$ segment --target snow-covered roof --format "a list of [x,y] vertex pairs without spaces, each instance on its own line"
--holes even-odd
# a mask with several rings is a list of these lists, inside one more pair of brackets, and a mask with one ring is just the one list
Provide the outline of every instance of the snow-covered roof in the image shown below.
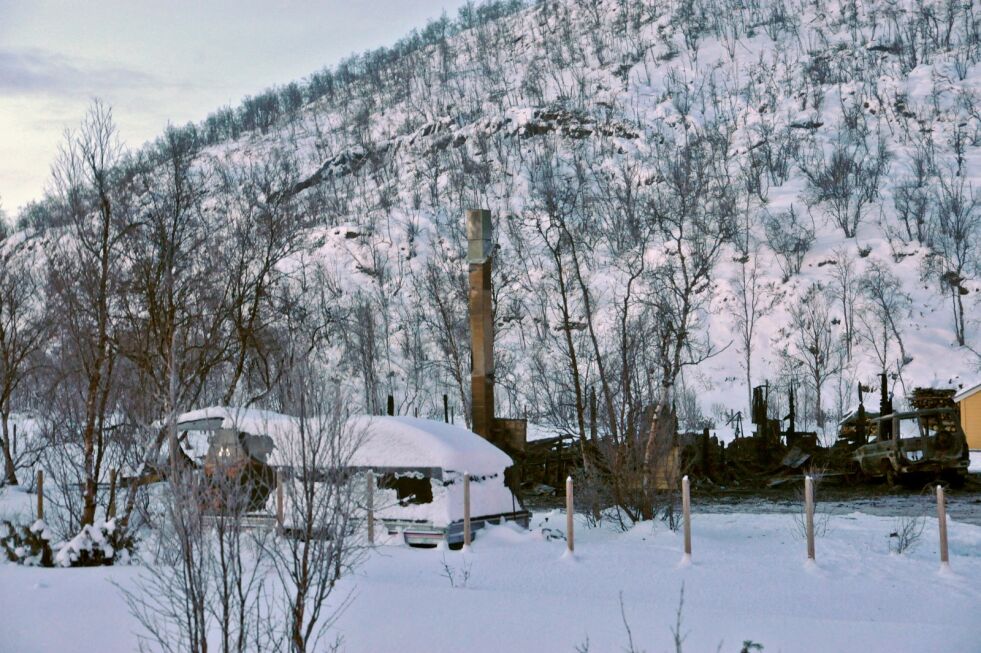
[[971,386],[967,387],[956,393],[953,398],[954,402],[959,402],[975,394],[981,390],[981,381]]
[[[209,425],[209,429],[218,428],[234,428],[239,431],[256,435],[265,434],[274,437],[278,434],[292,429],[295,420],[289,416],[271,411],[249,408],[214,406],[183,413],[177,419],[178,426],[184,426],[192,422],[199,422],[203,424],[215,420],[214,425]],[[220,424],[216,421],[220,419]]]
[[349,427],[356,431],[363,430],[364,440],[353,454],[350,464],[354,466],[387,467],[434,467],[449,471],[468,472],[474,475],[499,473],[512,464],[512,459],[501,450],[480,436],[465,428],[433,420],[398,416],[360,416],[349,420]]
[[253,435],[269,435],[275,443],[291,436],[295,429],[295,419],[276,412],[252,408],[213,406],[183,413],[177,417],[177,426],[187,432],[181,436],[181,447],[188,456],[199,463],[205,459],[210,443],[210,432],[218,428],[235,430]]
[[[447,471],[468,472],[474,475],[495,474],[514,463],[510,457],[491,443],[466,428],[428,419],[396,416],[355,416],[346,421],[345,430],[347,436],[360,439],[349,461],[350,466],[364,467],[440,468]],[[290,441],[298,435],[298,418],[266,410],[215,406],[180,414],[176,423],[189,433],[183,443],[184,450],[193,458],[202,460],[208,449],[208,432],[218,428],[230,428],[254,435],[268,435],[273,441],[274,448],[268,460],[271,465],[279,464],[282,452],[295,450]]]

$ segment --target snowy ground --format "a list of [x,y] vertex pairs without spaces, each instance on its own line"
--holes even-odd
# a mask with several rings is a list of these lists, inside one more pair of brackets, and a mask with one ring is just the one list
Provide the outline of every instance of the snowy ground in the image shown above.
[[[913,552],[899,555],[888,552],[896,518],[853,512],[816,520],[827,529],[817,541],[817,565],[808,565],[792,514],[698,514],[693,517],[694,562],[681,565],[682,538],[660,523],[639,525],[627,533],[578,525],[576,558],[563,558],[564,542],[544,539],[541,526],[564,527],[562,513],[537,513],[531,533],[500,526],[481,534],[470,553],[382,546],[342,588],[354,592],[354,602],[336,625],[348,651],[573,651],[588,640],[591,651],[619,651],[629,643],[620,613],[619,595],[638,651],[674,651],[671,631],[684,585],[683,627],[686,651],[738,651],[746,639],[762,644],[765,651],[981,651],[981,623],[975,617],[981,601],[981,527],[954,521],[950,523],[951,569],[939,571],[936,519],[926,518],[921,542]],[[70,570],[28,569],[0,562],[0,651],[128,651],[136,649],[135,627],[114,584],[132,585],[140,567]],[[445,577],[444,560],[457,576],[457,588]],[[0,502],[1,508],[30,497],[23,495]],[[465,587],[459,587],[463,569],[471,571]]]

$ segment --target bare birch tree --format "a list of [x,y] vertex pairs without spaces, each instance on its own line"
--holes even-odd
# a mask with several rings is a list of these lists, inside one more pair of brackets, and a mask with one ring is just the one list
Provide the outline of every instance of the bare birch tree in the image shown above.
[[966,344],[966,328],[964,298],[969,292],[963,282],[975,277],[981,270],[981,205],[972,188],[962,176],[939,175],[937,179],[939,185],[932,215],[933,248],[935,253],[932,263],[937,278],[943,290],[950,298],[956,344],[962,346]]
[[17,457],[12,445],[11,417],[15,395],[36,371],[41,363],[41,350],[47,342],[50,324],[44,304],[43,263],[36,259],[40,246],[32,237],[23,232],[6,237],[0,224],[0,425],[3,429],[0,444],[3,453],[4,465],[3,483],[17,485]]
[[106,445],[106,423],[113,391],[113,379],[118,356],[111,304],[118,291],[120,248],[126,232],[132,228],[132,199],[123,165],[123,152],[110,107],[96,100],[78,130],[67,132],[54,172],[54,185],[69,225],[49,253],[49,278],[54,307],[60,318],[57,322],[62,345],[70,356],[68,373],[61,382],[70,384],[80,405],[79,438],[82,450],[82,503],[80,521],[82,525],[94,523],[97,493]]
[[661,243],[657,257],[658,263],[650,273],[650,295],[648,301],[654,312],[657,327],[657,347],[660,372],[659,399],[654,418],[655,424],[647,438],[643,460],[648,471],[648,486],[653,483],[654,459],[669,450],[674,434],[673,402],[676,383],[683,367],[695,364],[717,353],[707,336],[701,333],[699,320],[710,296],[715,266],[725,246],[735,235],[735,208],[738,204],[729,178],[725,154],[729,144],[724,132],[706,129],[704,134],[686,135],[684,142],[665,146],[657,158],[661,182],[655,188],[655,195],[649,207],[657,236]]
[[161,495],[162,511],[155,523],[158,552],[153,568],[142,574],[135,590],[122,590],[129,609],[144,630],[139,636],[142,650],[158,649],[170,653],[206,653],[209,649],[209,635],[215,621],[212,602],[215,596],[214,547],[205,511],[210,491],[203,475],[180,469],[170,475]]
[[825,418],[822,393],[825,384],[830,377],[839,371],[840,358],[838,354],[840,349],[840,342],[832,332],[832,317],[829,302],[823,289],[813,284],[791,311],[793,352],[792,356],[807,372],[809,381],[814,392],[814,410],[815,420],[819,428],[825,427]]
[[314,365],[296,359],[286,382],[284,399],[294,419],[293,433],[277,456],[284,490],[284,528],[287,535],[266,547],[279,585],[282,611],[281,627],[276,630],[277,648],[297,653],[320,650],[324,636],[351,599],[350,595],[337,596],[337,583],[361,561],[365,548],[355,528],[362,516],[359,507],[359,487],[349,465],[365,433],[348,422],[343,393],[314,370]]

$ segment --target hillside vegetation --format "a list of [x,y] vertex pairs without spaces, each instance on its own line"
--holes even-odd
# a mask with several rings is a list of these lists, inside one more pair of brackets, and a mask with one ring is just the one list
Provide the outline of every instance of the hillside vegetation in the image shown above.
[[469,343],[463,210],[478,207],[494,212],[498,412],[587,435],[591,392],[595,393],[600,432],[618,438],[643,433],[653,408],[677,410],[681,430],[721,427],[735,410],[747,414],[749,387],[770,381],[774,416],[783,416],[788,390],[797,393],[798,426],[834,432],[834,423],[883,370],[895,381],[897,400],[917,385],[959,386],[973,381],[981,361],[981,205],[981,13],[961,0],[844,2],[789,0],[566,1],[470,5],[454,20],[443,18],[396,44],[217,112],[201,124],[174,129],[135,153],[116,144],[109,109],[97,105],[56,162],[52,194],[26,209],[6,243],[2,283],[28,287],[0,313],[44,334],[8,372],[23,380],[0,398],[2,413],[29,408],[94,440],[88,475],[98,474],[106,433],[137,435],[173,405],[183,410],[215,402],[282,407],[281,380],[299,364],[314,364],[348,391],[351,411],[381,412],[390,393],[400,414],[440,415],[446,393],[459,420],[469,415]]

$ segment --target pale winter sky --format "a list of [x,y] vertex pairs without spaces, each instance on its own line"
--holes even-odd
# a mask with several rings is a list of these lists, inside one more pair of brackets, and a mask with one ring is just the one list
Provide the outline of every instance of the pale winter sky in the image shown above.
[[111,104],[125,144],[134,148],[160,134],[167,123],[197,122],[222,105],[236,105],[246,95],[299,79],[352,53],[390,44],[445,11],[453,18],[464,0],[122,0],[68,1],[40,0],[0,0],[0,203],[11,217],[26,203],[41,196],[65,128],[78,125],[92,99],[98,97]]

